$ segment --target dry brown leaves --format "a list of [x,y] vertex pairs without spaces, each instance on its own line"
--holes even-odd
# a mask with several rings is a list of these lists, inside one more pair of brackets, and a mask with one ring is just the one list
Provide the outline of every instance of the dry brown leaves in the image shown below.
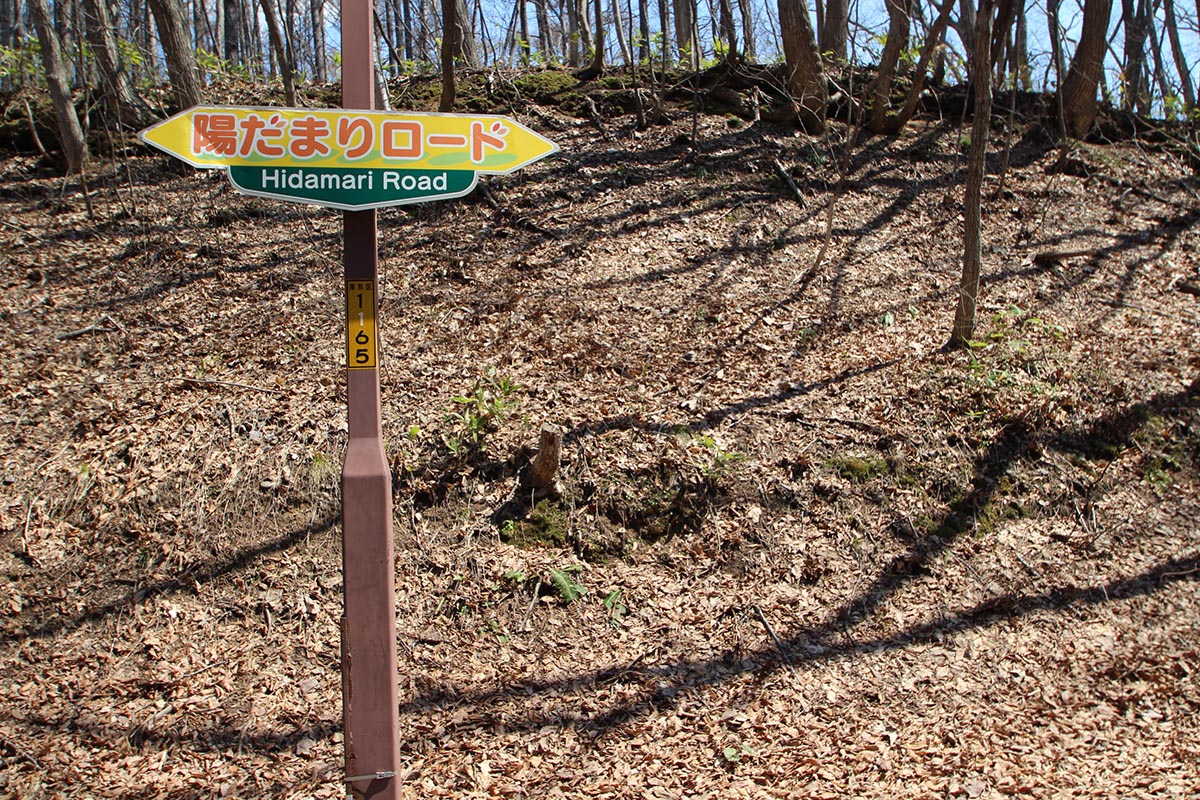
[[[387,439],[398,466],[397,551],[403,790],[410,797],[1186,797],[1200,786],[1197,451],[1200,308],[1175,285],[1198,278],[1195,181],[1167,154],[1128,147],[1081,149],[1071,156],[1095,177],[1047,172],[1057,155],[1026,144],[1014,153],[1005,193],[986,202],[986,268],[977,348],[943,354],[956,283],[962,158],[950,127],[864,142],[837,208],[829,260],[811,275],[838,156],[826,142],[705,117],[698,153],[689,153],[682,120],[641,134],[615,123],[603,133],[563,118],[562,156],[490,186],[503,214],[476,200],[381,213]],[[147,154],[92,176],[94,219],[78,192],[20,157],[4,161],[0,479],[0,609],[0,792],[9,797],[341,797],[337,476],[345,430],[337,215],[235,196],[219,177],[185,172]],[[492,515],[510,498],[521,456],[544,420],[566,426],[567,547],[526,552],[500,543]],[[447,456],[448,414],[490,374],[515,382],[514,402],[473,460]],[[586,595],[568,605],[549,590],[551,570],[572,567]],[[810,203],[803,209],[772,173],[773,157],[789,165]],[[1045,250],[1093,252],[1056,261],[1034,261]]]

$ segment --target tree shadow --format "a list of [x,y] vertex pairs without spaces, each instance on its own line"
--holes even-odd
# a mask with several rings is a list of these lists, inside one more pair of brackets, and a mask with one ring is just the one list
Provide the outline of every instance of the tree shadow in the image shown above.
[[[905,552],[887,562],[867,587],[829,612],[821,622],[783,635],[781,647],[792,668],[884,650],[899,649],[948,633],[989,627],[1039,611],[1065,611],[1080,604],[1097,605],[1152,594],[1174,584],[1200,581],[1200,553],[1182,553],[1134,575],[1084,587],[1064,583],[1035,593],[1014,593],[986,600],[967,609],[914,625],[890,635],[860,641],[847,634],[870,617],[874,609],[917,577],[927,573],[931,562],[954,545],[993,501],[1001,481],[1023,457],[1037,457],[1038,447],[1076,453],[1089,438],[1114,445],[1129,441],[1145,420],[1155,413],[1177,413],[1200,408],[1200,380],[1181,392],[1157,395],[1123,410],[1098,417],[1086,431],[1064,427],[1042,433],[1025,420],[1010,419],[975,460],[970,491],[960,500],[953,503],[934,529],[914,539]],[[730,681],[747,672],[782,668],[780,651],[768,643],[754,649],[652,665],[639,657],[619,666],[547,681],[527,681],[487,690],[460,692],[435,687],[402,703],[401,714],[418,716],[437,709],[474,708],[473,724],[488,724],[490,708],[526,696],[587,691],[618,681],[642,686],[636,697],[594,714],[559,712],[549,715],[533,713],[522,719],[505,714],[505,729],[529,732],[548,726],[571,728],[600,737],[641,716],[677,706],[683,690]]]
[[206,583],[241,570],[266,556],[286,550],[313,536],[328,533],[340,522],[339,515],[330,515],[324,519],[295,530],[276,539],[242,550],[231,557],[184,570],[177,575],[138,586],[117,598],[83,610],[73,615],[65,615],[27,621],[0,634],[0,643],[8,644],[31,638],[44,638],[89,623],[101,620],[157,596],[168,596],[191,589],[198,583]]

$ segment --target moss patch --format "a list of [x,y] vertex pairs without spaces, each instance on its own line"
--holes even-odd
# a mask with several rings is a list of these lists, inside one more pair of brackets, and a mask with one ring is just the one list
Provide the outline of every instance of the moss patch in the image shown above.
[[888,465],[885,459],[875,456],[842,455],[831,458],[826,464],[838,474],[847,479],[859,483],[864,483],[887,472]]
[[524,519],[507,520],[500,525],[500,537],[503,542],[525,549],[538,548],[558,548],[566,545],[570,519],[567,510],[549,500],[542,500],[532,509]]

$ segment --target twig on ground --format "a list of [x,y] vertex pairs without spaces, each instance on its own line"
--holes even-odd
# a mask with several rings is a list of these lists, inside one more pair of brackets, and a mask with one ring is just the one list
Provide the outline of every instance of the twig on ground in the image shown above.
[[1088,248],[1084,249],[1067,251],[1044,251],[1036,253],[1033,257],[1032,261],[1036,264],[1044,264],[1084,256],[1092,256],[1096,255],[1100,252],[1100,248]]
[[752,607],[761,623],[772,640],[785,664],[791,672],[795,673],[795,668],[790,658],[787,653],[783,643],[773,629],[761,608],[757,605],[753,605]]
[[47,241],[36,233],[5,220],[0,220],[0,225],[10,228],[23,234],[32,237],[38,241],[44,243]]
[[174,381],[203,385],[213,385],[230,387],[265,393],[276,394],[282,396],[286,394],[284,391],[242,383],[208,379],[195,378],[183,376],[168,376],[150,380],[139,380],[127,381],[131,384],[159,384]]
[[778,159],[774,159],[773,164],[775,171],[790,189],[802,208],[808,208],[808,204],[790,174]]
[[25,557],[30,557],[29,548],[28,535],[30,526],[33,507],[32,499],[27,505],[26,513],[21,537],[22,553]]
[[542,581],[540,575],[536,581],[534,586],[532,598],[524,614],[519,628],[519,632],[528,632],[528,620],[538,600]]
[[27,761],[37,769],[42,770],[43,768],[40,762],[14,740],[0,732],[0,742],[14,752],[18,757]]
[[106,327],[105,322],[116,325],[115,321],[108,315],[104,314],[95,322],[83,328],[78,329],[57,334],[54,338],[59,341],[65,341],[77,338],[93,333],[115,332],[120,326],[112,327]]

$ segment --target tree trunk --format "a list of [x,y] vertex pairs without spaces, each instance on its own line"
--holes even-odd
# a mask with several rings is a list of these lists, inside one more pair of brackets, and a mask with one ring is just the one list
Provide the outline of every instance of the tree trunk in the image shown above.
[[1096,94],[1105,55],[1107,28],[1113,0],[1085,0],[1082,30],[1080,40],[1063,83],[1062,96],[1062,109],[1066,135],[1079,139],[1084,138],[1091,129],[1097,114],[1097,101]]
[[1186,110],[1190,112],[1196,105],[1196,97],[1194,85],[1181,43],[1173,0],[1164,0],[1164,21],[1172,53],[1174,63],[1181,80],[1181,89],[1184,95]]
[[136,130],[151,124],[155,119],[155,114],[135,90],[129,76],[120,63],[115,33],[105,0],[83,0],[87,39],[100,77],[102,97],[117,126],[124,129]]
[[457,18],[458,0],[442,0],[443,30],[441,53],[442,90],[439,106],[439,112],[446,113],[453,111],[456,91],[454,58],[461,45],[458,41],[462,34]]
[[457,33],[455,55],[467,68],[477,68],[480,64],[479,50],[475,38],[471,17],[464,0],[455,0],[455,14]]
[[661,35],[661,52],[660,56],[664,70],[672,63],[672,49],[671,44],[672,38],[669,32],[671,28],[670,7],[669,0],[658,0],[658,12]]
[[527,0],[517,0],[516,12],[519,25],[519,40],[518,44],[521,55],[519,61],[520,64],[527,67],[530,62],[531,51],[530,36],[528,21]]
[[67,80],[59,37],[55,29],[45,0],[28,0],[28,6],[39,41],[48,86],[55,112],[60,141],[66,161],[68,173],[80,172],[88,158],[87,148],[80,122],[75,110]]
[[725,50],[724,58],[727,62],[735,64],[739,62],[737,34],[731,0],[718,0],[720,30]]
[[620,7],[620,0],[612,0],[612,8],[614,20],[614,27],[616,32],[618,44],[621,51],[624,62],[627,66],[632,64],[632,56],[624,29]]
[[788,86],[796,113],[802,126],[810,132],[818,132],[824,129],[828,98],[824,75],[807,6],[802,0],[777,0],[785,62],[788,75]]
[[296,107],[296,100],[292,66],[285,47],[279,21],[272,0],[260,0],[267,26],[270,43],[275,55],[282,81],[285,98],[285,104],[289,107]]
[[650,13],[649,0],[638,0],[639,20],[639,36],[638,49],[639,53],[638,58],[640,63],[650,61],[651,55]]
[[[1161,45],[1161,39],[1151,19],[1148,30],[1153,60],[1154,77],[1159,87],[1161,99],[1165,102],[1167,98],[1173,95],[1173,90],[1167,79]],[[1147,91],[1145,111],[1139,108],[1139,113],[1149,116],[1152,99],[1152,92]]]
[[674,0],[676,42],[680,60],[685,61],[690,69],[698,69],[699,63],[699,56],[695,32],[695,0]]
[[849,19],[849,0],[828,0],[824,13],[820,33],[819,52],[823,57],[830,58],[835,61],[845,61],[847,57],[848,25]]
[[223,40],[223,58],[227,61],[240,64],[244,63],[242,40],[241,3],[237,0],[216,0],[221,4],[223,11],[223,18],[221,27]]
[[[310,10],[313,32],[314,72],[316,80],[320,83],[328,82],[330,78],[329,73],[326,32],[325,27],[324,0],[310,0]],[[405,57],[411,59],[411,38],[406,40],[406,52]],[[407,13],[410,4],[405,0],[404,7]],[[405,23],[407,35],[407,28],[408,20],[406,15]]]
[[1124,72],[1122,108],[1126,110],[1136,110],[1140,113],[1148,113],[1149,99],[1149,78],[1146,62],[1146,44],[1149,30],[1148,7],[1146,0],[1122,0],[1122,20],[1125,32],[1124,43]]
[[907,94],[905,103],[900,113],[888,119],[883,132],[890,134],[898,133],[914,115],[925,85],[927,71],[935,53],[940,51],[939,45],[948,24],[950,15],[956,0],[945,0],[938,16],[927,34],[914,74],[913,82]]
[[184,12],[178,0],[147,0],[154,15],[164,53],[175,102],[178,109],[185,109],[202,103],[202,89],[198,67],[184,21]]
[[960,0],[960,13],[956,28],[963,46],[967,60],[969,66],[975,62],[974,54],[975,34],[977,26],[976,17],[976,8],[972,0]]
[[964,192],[964,208],[963,265],[955,318],[948,347],[959,348],[966,346],[974,334],[982,257],[982,232],[981,207],[992,98],[990,54],[992,9],[991,0],[982,0],[977,15],[973,52],[977,55],[972,71],[975,102],[971,146]]
[[564,0],[567,25],[566,30],[567,36],[565,54],[567,66],[571,68],[576,68],[580,65],[581,55],[580,41],[582,36],[579,13],[579,4],[577,0]]
[[885,128],[894,72],[902,51],[907,48],[911,15],[911,0],[886,0],[889,17],[889,27],[884,50],[881,56],[875,79],[872,81],[869,93],[871,100],[870,114],[867,123],[868,129],[876,133],[882,132]]
[[1017,10],[1015,43],[1016,53],[1016,63],[1017,71],[1014,86],[1030,92],[1033,88],[1031,71],[1029,65],[1028,32],[1027,25],[1027,9],[1025,0],[1018,0]]
[[743,36],[743,55],[751,62],[756,61],[756,54],[755,37],[751,5],[750,7],[751,0],[738,0],[738,6],[741,17]]
[[605,39],[602,0],[594,0],[594,32],[593,36],[594,46],[592,60],[584,72],[589,76],[593,78],[602,74],[605,68]]
[[537,17],[539,46],[542,62],[547,63],[554,60],[554,46],[546,0],[535,0],[535,13]]

